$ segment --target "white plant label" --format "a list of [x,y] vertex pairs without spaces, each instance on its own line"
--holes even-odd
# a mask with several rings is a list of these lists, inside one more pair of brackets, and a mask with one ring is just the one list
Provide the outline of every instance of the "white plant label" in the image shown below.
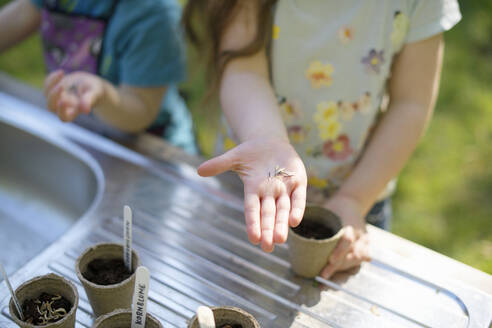
[[200,306],[197,310],[197,317],[199,324],[200,328],[216,328],[213,312],[209,307],[204,306]]
[[5,270],[2,264],[0,264],[0,271],[7,286],[11,294],[16,308],[21,320],[23,321],[24,320],[24,316],[19,302],[11,285]]
[[125,205],[124,208],[123,219],[124,217],[124,261],[125,265],[129,272],[132,272],[132,211],[129,206]]
[[132,315],[131,328],[144,328],[146,319],[147,308],[148,290],[149,292],[150,275],[149,270],[143,266],[139,266],[136,271],[136,275],[134,292],[133,299]]

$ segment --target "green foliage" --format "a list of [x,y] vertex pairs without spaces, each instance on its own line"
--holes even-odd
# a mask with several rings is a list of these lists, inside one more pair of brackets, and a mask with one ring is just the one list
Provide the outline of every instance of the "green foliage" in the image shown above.
[[401,175],[398,191],[395,197],[395,216],[393,231],[397,234],[487,272],[492,274],[492,172],[488,164],[492,161],[492,48],[492,21],[488,13],[492,12],[492,2],[467,1],[461,3],[464,18],[455,28],[446,34],[446,53],[439,97],[434,117],[429,130],[414,155]]
[[45,71],[43,63],[43,57],[41,47],[40,39],[38,34],[36,34],[24,41],[20,44],[4,53],[0,53],[0,71],[10,74],[23,81],[41,88],[44,80]]
[[[492,171],[488,166],[492,161],[492,20],[492,1],[467,0],[460,3],[464,18],[454,29],[446,34],[446,52],[440,93],[433,121],[425,137],[400,177],[398,190],[394,198],[395,217],[392,232],[487,272],[492,274]],[[203,69],[196,64],[197,57],[192,54],[190,64],[190,78],[182,87],[192,110],[199,142],[206,155],[211,154],[217,123],[217,106],[205,106],[200,100],[205,88]],[[16,47],[0,55],[0,69],[28,83],[42,87],[44,72],[39,36],[34,36]],[[9,1],[0,0],[0,5]]]

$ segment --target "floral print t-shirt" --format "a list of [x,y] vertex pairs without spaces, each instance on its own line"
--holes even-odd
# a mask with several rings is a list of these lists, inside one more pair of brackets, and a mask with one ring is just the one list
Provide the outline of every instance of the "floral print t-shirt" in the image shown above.
[[[310,192],[308,198],[329,196],[349,175],[364,148],[381,110],[393,58],[405,44],[422,40],[447,30],[454,26],[461,18],[457,0],[279,0],[275,9],[271,53],[272,76],[274,89],[278,97],[279,107],[291,141],[306,167]],[[232,139],[227,137],[221,141],[225,149],[234,146]]]

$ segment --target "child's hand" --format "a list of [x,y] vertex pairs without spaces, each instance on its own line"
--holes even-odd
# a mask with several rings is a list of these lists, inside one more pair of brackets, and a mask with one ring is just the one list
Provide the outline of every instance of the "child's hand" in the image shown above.
[[51,73],[45,80],[44,92],[46,97],[49,110],[58,115],[61,120],[67,122],[73,121],[79,114],[88,114],[100,99],[104,91],[104,83],[102,79],[95,75],[84,72],[75,72],[65,75],[63,71],[58,70]]
[[202,176],[214,176],[229,170],[235,171],[243,181],[245,198],[244,205],[246,223],[249,240],[255,244],[261,243],[262,249],[267,252],[272,252],[275,243],[284,243],[287,238],[289,225],[295,227],[300,223],[305,209],[307,180],[304,165],[294,149],[286,139],[273,139],[267,140],[260,138],[247,141],[227,152],[202,164],[198,169],[198,173]]
[[369,261],[369,240],[365,226],[365,219],[360,206],[356,200],[350,197],[337,194],[328,201],[324,206],[340,216],[344,227],[344,233],[338,243],[333,252],[327,265],[320,274],[323,278],[328,279],[335,273],[339,271],[344,271],[359,265],[364,261]]

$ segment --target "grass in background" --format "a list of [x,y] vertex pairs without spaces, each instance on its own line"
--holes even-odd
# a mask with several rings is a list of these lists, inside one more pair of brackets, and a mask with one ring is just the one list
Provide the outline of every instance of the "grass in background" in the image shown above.
[[[432,123],[425,137],[400,177],[398,190],[394,198],[395,215],[393,226],[394,233],[482,270],[492,274],[492,171],[489,166],[492,161],[492,20],[487,13],[492,12],[492,3],[476,0],[460,2],[464,18],[462,22],[446,35],[446,52],[440,94]],[[42,86],[44,73],[39,37],[36,35],[0,56],[0,70],[38,87]],[[202,107],[200,101],[205,85],[202,71],[190,62],[190,80],[182,86],[193,115],[199,142],[206,155],[211,153],[217,122],[217,110]],[[0,5],[8,1],[0,0]]]
[[400,177],[398,192],[395,196],[395,216],[393,231],[397,234],[487,272],[492,274],[492,172],[490,165],[492,158],[492,22],[488,13],[492,12],[492,4],[478,1],[461,1],[463,20],[452,30],[445,35],[446,43],[446,51],[440,93],[434,117],[430,127],[422,142]]
[[[41,43],[39,35],[35,34],[20,44],[4,53],[0,53],[0,71],[1,71],[14,76],[19,79],[27,83],[35,86],[41,88],[43,84],[45,73],[45,68],[43,62],[43,57],[41,47]],[[6,1],[0,1],[0,6],[1,4]]]

